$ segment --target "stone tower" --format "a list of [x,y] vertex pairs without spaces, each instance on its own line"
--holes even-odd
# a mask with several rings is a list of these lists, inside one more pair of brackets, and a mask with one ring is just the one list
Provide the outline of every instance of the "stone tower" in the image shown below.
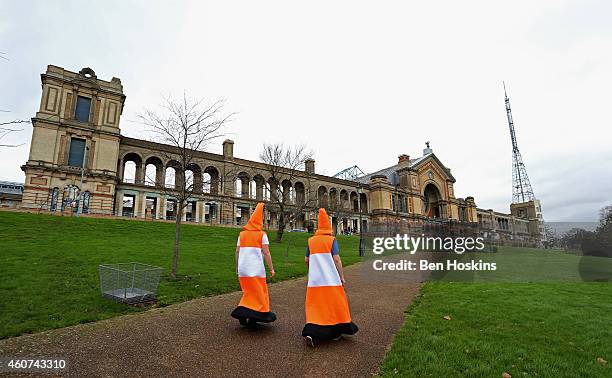
[[26,176],[23,197],[22,207],[34,209],[52,211],[77,212],[80,206],[83,213],[112,214],[117,173],[120,138],[120,117],[124,105],[125,97],[120,79],[114,77],[109,81],[98,79],[92,68],[84,68],[78,73],[68,71],[60,67],[49,65],[46,72],[41,75],[42,95],[39,109],[32,121],[33,131],[28,162],[21,167]]

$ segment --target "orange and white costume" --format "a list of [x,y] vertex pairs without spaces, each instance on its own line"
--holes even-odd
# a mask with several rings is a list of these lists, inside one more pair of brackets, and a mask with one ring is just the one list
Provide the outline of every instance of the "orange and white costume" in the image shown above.
[[358,328],[351,320],[348,301],[339,275],[332,256],[332,247],[335,241],[330,220],[324,208],[319,209],[318,226],[314,236],[310,237],[308,241],[309,259],[308,284],[305,303],[306,317],[306,324],[302,332],[303,337],[310,336],[319,340],[333,339],[343,334],[351,335],[357,332]]
[[238,255],[238,275],[243,295],[238,306],[231,314],[232,317],[241,320],[241,323],[248,320],[252,322],[272,322],[276,319],[276,315],[270,311],[270,306],[262,248],[264,244],[268,244],[268,238],[266,234],[263,230],[263,214],[264,204],[259,202],[248,222],[243,228],[238,239],[239,254]]

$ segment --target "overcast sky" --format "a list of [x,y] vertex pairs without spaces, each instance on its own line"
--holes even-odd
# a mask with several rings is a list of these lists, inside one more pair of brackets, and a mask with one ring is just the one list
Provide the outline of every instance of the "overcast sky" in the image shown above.
[[[42,1],[3,1],[0,5],[0,59],[0,101],[0,120],[33,117],[41,97],[40,75],[49,63],[74,71],[90,66],[101,79],[121,78],[127,98],[120,126],[124,136],[147,137],[134,116],[145,108],[155,108],[163,95],[186,92],[197,98],[227,98],[227,110],[239,112],[228,131],[235,142],[235,156],[257,160],[263,142],[304,143],[315,152],[317,171],[330,175],[355,164],[368,173],[396,163],[398,154],[421,155],[426,140],[456,177],[455,194],[459,197],[474,196],[478,206],[508,212],[511,199],[511,145],[504,106],[502,80],[507,82],[520,149],[536,195],[541,201],[546,221],[595,221],[598,209],[612,203],[612,125],[610,117],[612,93],[612,1],[604,1],[354,1],[218,1],[214,2]],[[3,142],[25,143],[14,149],[0,148],[0,180],[24,181],[20,166],[27,161],[32,127],[28,127]],[[221,153],[220,140],[209,151]]]

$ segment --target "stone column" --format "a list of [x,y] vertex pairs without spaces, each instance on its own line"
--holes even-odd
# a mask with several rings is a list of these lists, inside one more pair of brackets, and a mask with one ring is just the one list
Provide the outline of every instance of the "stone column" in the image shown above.
[[163,188],[165,185],[165,170],[163,166],[164,165],[161,165],[156,167],[156,171],[155,186],[158,187]]
[[141,162],[138,164],[136,164],[135,177],[135,184],[139,185],[143,185],[144,183],[144,170],[143,163]]
[[204,201],[198,200],[196,203],[196,214],[197,212],[196,222],[203,223],[205,223],[205,216]]
[[122,215],[123,201],[123,192],[121,191],[116,191],[115,198],[115,214],[116,216],[120,216]]
[[141,212],[142,204],[143,200],[141,192],[137,192],[134,196],[133,212],[133,217],[137,218],[141,217]]
[[161,196],[158,198],[159,204],[158,203],[159,211],[159,219],[165,219],[166,209],[166,198],[165,196]]

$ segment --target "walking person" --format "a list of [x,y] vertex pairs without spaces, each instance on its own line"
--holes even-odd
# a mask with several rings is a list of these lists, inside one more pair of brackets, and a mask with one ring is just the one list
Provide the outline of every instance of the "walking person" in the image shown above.
[[340,339],[343,334],[352,335],[358,331],[357,325],[352,322],[347,299],[344,288],[345,281],[338,243],[332,232],[332,226],[325,209],[319,208],[317,229],[314,236],[309,238],[305,260],[308,267],[308,283],[305,306],[306,314],[306,323],[302,332],[308,344],[313,347],[322,341]]
[[263,230],[263,217],[264,203],[258,203],[251,217],[240,233],[236,248],[236,269],[243,295],[237,308],[232,311],[231,316],[239,320],[240,324],[249,328],[255,328],[258,323],[268,323],[276,320],[276,315],[270,311],[270,304],[264,264],[264,259],[268,266],[271,278],[275,277],[275,273],[269,249],[268,235]]

